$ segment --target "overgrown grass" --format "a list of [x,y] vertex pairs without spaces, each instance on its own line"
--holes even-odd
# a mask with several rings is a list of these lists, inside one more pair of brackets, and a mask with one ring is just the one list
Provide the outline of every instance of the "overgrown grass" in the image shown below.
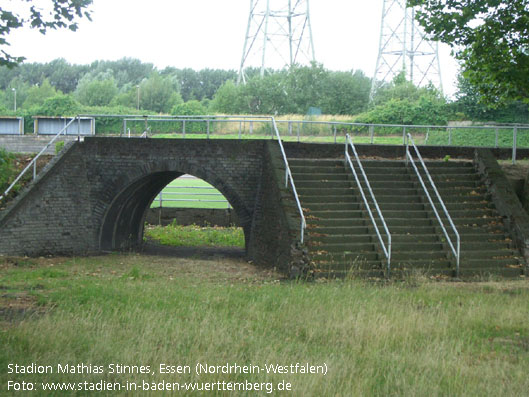
[[[523,396],[529,389],[527,370],[529,363],[529,287],[526,281],[473,283],[436,283],[419,279],[409,283],[372,283],[357,281],[316,283],[276,282],[276,278],[254,270],[243,261],[230,263],[183,260],[132,255],[112,255],[106,257],[60,260],[51,259],[22,265],[13,262],[1,265],[2,309],[24,298],[29,302],[25,316],[1,322],[0,335],[0,382],[3,394],[8,395],[7,381],[45,382],[143,382],[223,382],[290,382],[294,396],[431,396],[463,395]],[[327,366],[328,374],[206,374],[160,374],[160,363],[194,367],[196,363],[253,365],[278,364],[289,366],[296,363]],[[91,364],[104,367],[104,374],[7,374],[8,363],[23,365]],[[150,366],[150,374],[109,374],[108,365],[113,363]],[[236,395],[263,395],[267,393],[241,392]],[[225,395],[229,392],[213,392],[206,394]],[[90,393],[78,392],[68,395],[85,395]],[[121,392],[112,395],[131,395]]]
[[14,176],[16,171],[15,164],[15,157],[13,154],[6,151],[2,148],[0,148],[0,194],[4,192],[8,187],[11,181]]
[[[428,145],[445,145],[462,146],[495,147],[497,142],[498,147],[513,147],[513,128],[501,129],[499,127],[496,140],[496,131],[493,129],[484,130],[476,129],[455,129],[451,131],[443,130],[432,131],[428,140]],[[517,147],[529,147],[529,130],[519,130],[517,134]]]
[[156,226],[146,225],[145,230],[146,237],[164,245],[177,246],[231,246],[244,247],[244,234],[241,228],[235,227],[218,227],[214,226],[206,227],[201,227],[196,225],[186,226],[178,225],[173,222],[170,226]]

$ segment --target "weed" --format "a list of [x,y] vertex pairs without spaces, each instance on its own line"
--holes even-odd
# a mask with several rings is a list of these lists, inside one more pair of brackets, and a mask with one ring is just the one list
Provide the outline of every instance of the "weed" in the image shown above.
[[155,226],[145,225],[145,236],[164,245],[177,246],[213,246],[244,247],[244,234],[241,227],[218,227],[214,226],[206,227],[202,227],[195,225],[185,226],[179,225],[174,222],[167,226]]

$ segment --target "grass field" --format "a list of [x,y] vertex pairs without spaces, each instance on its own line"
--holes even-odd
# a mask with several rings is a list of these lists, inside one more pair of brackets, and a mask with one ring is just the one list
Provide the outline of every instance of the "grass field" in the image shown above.
[[217,227],[213,226],[207,227],[202,227],[194,225],[188,226],[182,226],[174,223],[167,226],[160,226],[146,225],[145,232],[145,237],[164,245],[177,246],[226,246],[230,247],[234,246],[244,248],[245,243],[244,238],[244,234],[242,228],[236,227]]
[[[222,194],[210,184],[200,179],[196,178],[181,177],[172,181],[162,192],[162,204],[158,195],[151,204],[151,208],[166,207],[193,208],[211,208],[224,209],[228,208],[228,202]],[[172,200],[190,200],[188,201],[170,201]]]
[[[529,355],[529,284],[525,281],[466,283],[438,283],[418,277],[402,282],[379,283],[354,280],[313,283],[300,283],[283,280],[271,270],[262,270],[240,259],[182,259],[131,254],[114,254],[100,257],[82,258],[0,258],[0,395],[14,395],[13,389],[7,390],[8,382],[31,382],[39,392],[20,395],[92,395],[87,391],[65,392],[42,392],[42,382],[117,382],[125,387],[127,382],[199,382],[207,382],[262,383],[265,389],[289,382],[294,396],[527,396]],[[197,362],[212,365],[283,365],[287,373],[218,373],[197,375],[194,371]],[[51,365],[53,374],[8,374],[9,364],[26,365]],[[57,366],[82,364],[102,368],[103,373],[57,373]],[[326,367],[326,375],[294,373],[296,363]],[[149,366],[148,374],[111,372],[117,365]],[[162,374],[160,364],[189,366],[190,374]],[[194,393],[180,391],[185,395],[267,395],[268,391],[229,393],[225,391]],[[101,395],[164,395],[169,393],[134,393],[123,391]]]

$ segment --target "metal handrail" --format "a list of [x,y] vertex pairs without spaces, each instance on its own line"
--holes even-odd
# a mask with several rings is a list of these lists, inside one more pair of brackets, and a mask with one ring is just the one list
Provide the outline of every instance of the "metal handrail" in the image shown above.
[[289,182],[290,182],[294,196],[298,209],[301,218],[300,237],[300,241],[303,245],[304,239],[304,232],[306,228],[306,221],[295,185],[286,154],[277,126],[276,122],[274,117],[270,117],[274,131],[278,141],[282,155],[285,166],[285,187],[288,187]]
[[[163,207],[163,202],[190,202],[213,203],[224,203],[229,208],[231,208],[229,201],[219,192],[212,186],[167,186],[154,198],[153,203],[158,203],[160,208]],[[211,193],[178,192],[183,189],[201,189],[198,191],[203,191],[208,190],[217,192]],[[206,196],[208,197],[194,199],[187,196]],[[211,196],[221,197],[222,199],[218,200],[212,199]],[[188,197],[186,198],[166,198],[168,197]],[[174,192],[167,190],[175,190]]]
[[[75,120],[78,120],[79,123],[81,119],[80,116],[74,116],[68,124],[47,143],[44,147],[32,160],[20,173],[17,177],[11,184],[4,192],[0,197],[0,201],[4,199],[9,193],[12,189],[33,165],[33,181],[36,177],[36,166],[38,158],[56,141],[58,137],[64,133],[66,136],[66,131]],[[78,135],[78,140],[80,140],[80,128],[79,126]]]
[[[417,147],[410,133],[407,134],[406,157],[406,165],[408,164],[408,160],[410,160],[413,167],[424,190],[436,217],[441,227],[454,256],[456,257],[456,276],[459,277],[460,265],[460,235],[436,187]],[[421,175],[409,150],[410,142],[414,148],[418,158],[433,189],[456,237],[456,248],[454,245],[439,214],[435,205]]]
[[[349,134],[346,134],[345,157],[352,171],[368,213],[373,225],[387,260],[387,277],[390,278],[391,266],[391,258],[392,242],[391,233],[390,233],[384,218],[364,170],[354,145],[350,138]],[[387,247],[386,247],[378,226],[375,220],[371,209],[356,171],[351,160],[348,149],[350,147],[351,147],[357,163],[367,187],[385,231],[388,240]]]

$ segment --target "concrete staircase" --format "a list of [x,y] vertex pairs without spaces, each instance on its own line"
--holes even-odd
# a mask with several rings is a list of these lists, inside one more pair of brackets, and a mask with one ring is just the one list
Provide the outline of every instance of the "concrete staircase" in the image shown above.
[[[343,160],[290,158],[289,162],[306,217],[309,252],[316,267],[315,275],[321,277],[343,277],[350,274],[376,277],[385,275],[387,262],[355,181],[349,168]],[[397,277],[418,271],[437,276],[455,276],[455,261],[441,228],[413,169],[402,161],[363,160],[362,164],[392,236],[392,247],[391,276]],[[460,277],[493,274],[515,277],[523,274],[523,262],[505,231],[504,225],[471,162],[427,162],[428,169],[461,236]],[[387,241],[384,231],[380,226],[382,237]],[[377,223],[382,226],[376,215]]]

